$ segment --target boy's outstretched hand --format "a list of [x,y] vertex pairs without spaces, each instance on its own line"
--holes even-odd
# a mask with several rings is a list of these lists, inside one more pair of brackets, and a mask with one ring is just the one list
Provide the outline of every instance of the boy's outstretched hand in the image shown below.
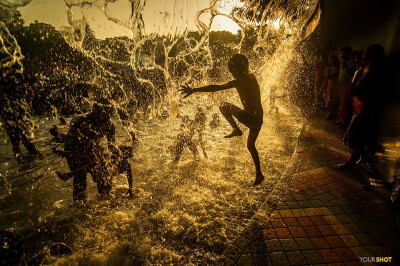
[[185,96],[182,98],[185,98],[189,96],[195,92],[195,90],[188,85],[187,84],[185,85],[181,85],[182,89],[178,90],[182,93],[180,94]]

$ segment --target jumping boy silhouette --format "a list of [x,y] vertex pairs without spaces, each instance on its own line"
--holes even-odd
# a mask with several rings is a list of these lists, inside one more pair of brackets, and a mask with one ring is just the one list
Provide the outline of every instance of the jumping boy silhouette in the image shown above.
[[259,156],[255,144],[263,123],[263,111],[261,102],[260,89],[254,74],[249,73],[249,66],[247,56],[240,54],[235,54],[230,60],[228,64],[229,70],[235,79],[225,84],[219,85],[212,85],[196,88],[192,88],[188,85],[182,86],[181,91],[185,98],[194,93],[201,92],[214,92],[235,87],[238,93],[244,108],[243,110],[236,106],[230,103],[224,102],[220,105],[220,110],[222,114],[232,127],[233,131],[224,138],[230,138],[236,136],[240,136],[243,134],[236,123],[233,117],[250,129],[249,135],[248,136],[247,147],[252,157],[256,170],[256,178],[253,184],[255,186],[261,183],[264,179],[260,167]]

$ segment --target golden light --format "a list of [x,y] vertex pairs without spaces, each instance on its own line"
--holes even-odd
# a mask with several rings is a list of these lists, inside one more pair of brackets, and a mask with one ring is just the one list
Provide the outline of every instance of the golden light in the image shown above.
[[214,18],[211,28],[212,31],[228,31],[234,34],[236,34],[240,29],[239,25],[229,18],[221,15],[219,15]]
[[221,14],[228,15],[235,9],[233,8],[239,8],[244,6],[244,2],[242,2],[239,0],[218,0],[215,5],[214,8],[217,12]]
[[272,23],[276,30],[277,29],[278,30],[280,26],[280,18],[278,18]]

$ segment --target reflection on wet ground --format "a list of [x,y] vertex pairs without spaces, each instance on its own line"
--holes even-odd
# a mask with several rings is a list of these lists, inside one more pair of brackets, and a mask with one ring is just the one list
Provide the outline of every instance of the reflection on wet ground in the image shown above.
[[[128,185],[125,176],[114,176],[113,196],[108,199],[98,198],[95,182],[88,182],[89,200],[86,208],[78,209],[72,206],[72,181],[61,182],[53,171],[69,171],[66,161],[57,157],[50,149],[51,138],[48,130],[57,120],[42,120],[36,132],[35,143],[42,153],[37,159],[18,164],[12,157],[11,148],[5,133],[1,131],[1,188],[1,229],[10,230],[23,237],[27,257],[31,257],[46,245],[60,241],[72,246],[74,253],[58,262],[79,263],[171,263],[175,262],[190,263],[212,263],[223,252],[227,245],[246,224],[269,194],[273,186],[285,170],[292,155],[301,127],[301,118],[298,112],[290,106],[280,106],[280,115],[273,115],[264,118],[264,124],[257,143],[261,159],[261,166],[266,179],[262,185],[255,188],[251,187],[255,174],[254,166],[246,147],[246,136],[229,140],[222,138],[229,130],[228,124],[223,122],[221,127],[214,130],[207,127],[205,134],[206,147],[209,158],[193,159],[193,155],[186,149],[178,165],[173,163],[170,147],[174,145],[179,129],[180,120],[152,120],[146,123],[140,122],[136,125],[140,145],[135,155],[136,160],[133,165],[134,185],[134,198],[130,199],[125,193]],[[119,130],[117,143],[129,142],[129,137],[123,130]]]

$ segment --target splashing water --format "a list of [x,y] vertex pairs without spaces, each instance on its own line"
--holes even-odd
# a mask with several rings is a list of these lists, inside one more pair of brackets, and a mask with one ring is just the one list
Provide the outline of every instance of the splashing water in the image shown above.
[[[187,0],[159,1],[156,7],[148,1],[124,0],[65,0],[69,25],[59,29],[69,45],[89,58],[96,68],[93,83],[101,85],[101,94],[113,100],[117,108],[128,109],[129,103],[135,102],[138,121],[127,125],[118,120],[117,140],[121,143],[128,141],[126,131],[134,126],[141,144],[136,155],[137,160],[133,165],[135,196],[132,200],[123,195],[126,189],[126,178],[120,175],[114,178],[114,199],[97,199],[95,184],[89,183],[89,201],[86,208],[78,210],[72,206],[70,181],[64,183],[55,178],[54,170],[68,170],[65,160],[58,159],[48,148],[50,141],[48,130],[56,121],[40,118],[35,143],[43,153],[43,157],[19,167],[10,157],[10,144],[5,141],[0,144],[2,178],[5,185],[1,187],[1,227],[25,236],[24,241],[27,250],[36,250],[52,241],[64,241],[74,247],[73,255],[63,258],[49,258],[49,262],[91,264],[174,263],[205,264],[214,262],[227,245],[246,224],[270,192],[277,179],[284,172],[293,153],[301,127],[300,115],[286,97],[277,103],[280,115],[266,117],[257,144],[266,181],[258,189],[249,187],[254,176],[253,163],[246,149],[245,138],[226,141],[221,136],[229,130],[227,123],[214,130],[207,128],[205,134],[209,159],[193,160],[190,154],[185,152],[179,165],[170,164],[170,147],[176,143],[180,121],[174,118],[179,114],[193,115],[195,106],[205,106],[209,121],[222,99],[239,104],[234,93],[220,92],[210,95],[202,95],[183,100],[178,95],[179,85],[187,83],[194,86],[225,81],[231,78],[226,70],[229,58],[236,53],[246,54],[260,84],[264,109],[271,85],[276,85],[282,91],[288,88],[285,77],[288,65],[297,55],[294,48],[314,30],[319,19],[319,0],[277,0],[265,1],[213,0],[208,3]],[[101,45],[90,33],[91,12],[100,12],[106,19],[127,29],[132,36],[113,39],[113,45],[118,45],[120,54],[116,56],[107,45]],[[17,43],[6,27],[2,27],[1,36],[8,59],[0,64],[4,68],[21,64],[23,56]],[[240,29],[233,40],[226,40],[211,31],[215,19],[222,16]],[[133,74],[137,87],[129,88],[122,80]],[[15,1],[7,10],[28,4],[30,1]],[[5,132],[1,132],[1,139],[7,139]]]

